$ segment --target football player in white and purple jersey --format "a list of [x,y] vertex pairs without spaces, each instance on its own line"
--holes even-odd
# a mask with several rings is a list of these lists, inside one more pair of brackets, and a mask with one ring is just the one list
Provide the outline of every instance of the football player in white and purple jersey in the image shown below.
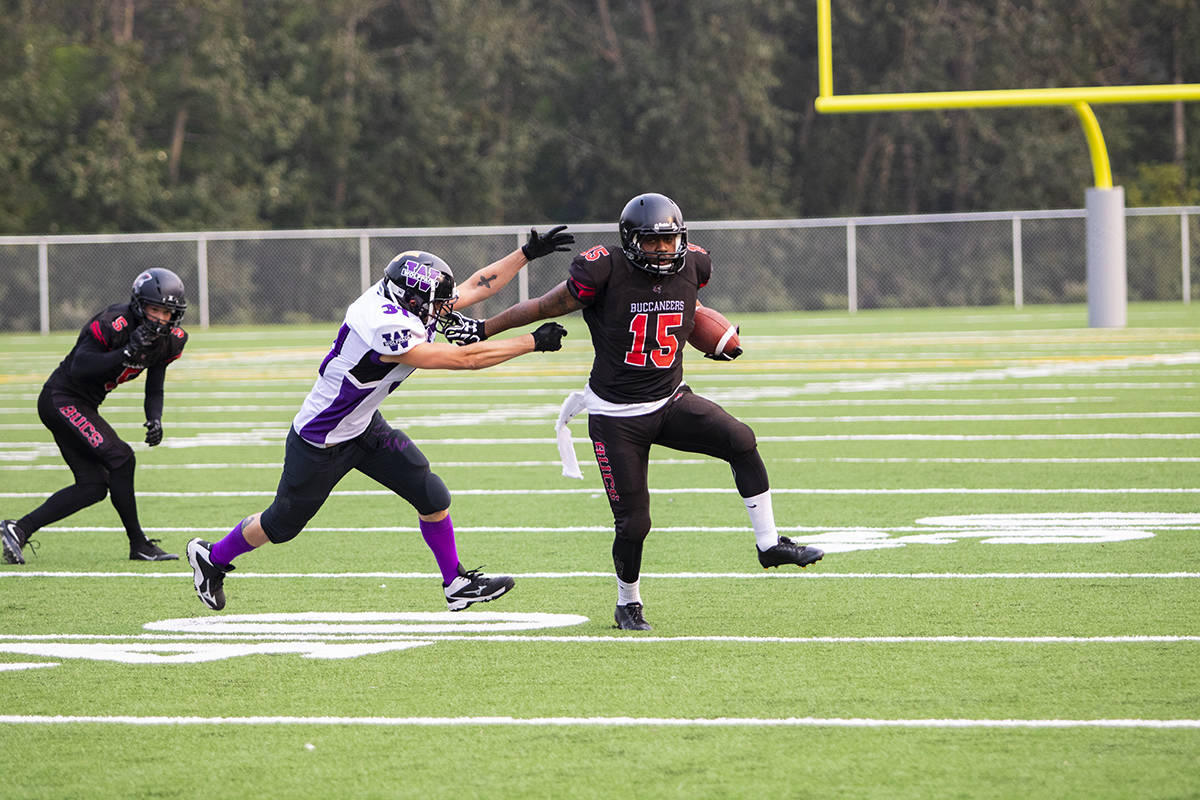
[[338,482],[354,468],[408,501],[417,511],[421,533],[432,551],[443,579],[443,592],[450,611],[499,598],[513,587],[513,579],[464,569],[459,561],[449,508],[451,493],[415,443],[402,431],[389,425],[378,409],[382,401],[417,369],[483,369],[533,351],[557,351],[566,330],[555,323],[546,323],[529,334],[463,348],[434,341],[438,322],[457,304],[468,307],[498,292],[531,259],[564,249],[575,240],[559,226],[540,236],[534,229],[525,245],[473,274],[459,291],[449,266],[440,257],[424,251],[400,252],[385,268],[383,278],[350,305],[331,348],[319,366],[317,379],[294,419],[287,438],[283,471],[274,501],[265,511],[247,516],[216,544],[193,538],[186,547],[197,593],[206,606],[219,611],[225,604],[223,577],[233,569],[233,559],[268,542],[283,543],[298,535],[323,504]]

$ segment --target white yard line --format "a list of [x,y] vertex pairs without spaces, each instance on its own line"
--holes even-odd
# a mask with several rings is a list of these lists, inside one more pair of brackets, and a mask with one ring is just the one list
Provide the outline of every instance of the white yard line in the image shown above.
[[[1106,572],[952,573],[843,573],[790,571],[786,572],[689,572],[665,573],[643,572],[641,577],[651,579],[750,579],[769,580],[794,579],[817,580],[1036,580],[1188,580],[1200,578],[1200,572],[1138,572],[1128,573]],[[439,573],[411,572],[347,572],[263,573],[239,571],[227,576],[226,580],[261,579],[349,579],[430,580],[441,578]],[[192,572],[76,571],[53,571],[0,568],[0,578],[97,578],[180,579],[193,577]],[[512,573],[517,579],[547,579],[612,578],[612,572],[573,571]]]
[[[767,463],[923,463],[1006,464],[1026,463],[1035,464],[1077,464],[1200,463],[1200,457],[1173,457],[1017,458],[917,458],[913,457],[877,458],[838,457],[832,458],[763,458]],[[138,470],[180,470],[281,469],[281,462],[216,462],[181,464],[138,464]],[[557,460],[530,460],[526,461],[438,461],[436,467],[441,468],[461,467],[467,468],[559,467],[561,462]],[[35,465],[0,465],[0,471],[70,471],[64,463]],[[653,458],[648,462],[653,465],[696,465],[712,463],[712,458]],[[583,464],[580,469],[589,469],[591,465]]]
[[[1164,411],[1160,412],[1130,412],[993,414],[862,415],[739,417],[744,423],[757,425],[780,424],[839,424],[897,422],[981,422],[1135,420],[1200,419],[1200,412]],[[478,411],[403,418],[401,428],[433,427],[437,428],[504,425],[551,426],[555,417],[545,409],[529,408],[525,409],[495,410],[482,409]],[[219,430],[270,429],[287,426],[287,420],[231,421],[190,421],[182,420],[169,423],[172,429],[215,429]],[[31,431],[44,429],[40,423],[0,423],[0,431]]]
[[[773,488],[771,494],[880,496],[885,495],[1088,495],[1137,494],[1200,494],[1200,487],[1026,488],[998,487],[990,488],[943,487],[892,489],[864,488]],[[531,495],[548,496],[597,494],[601,489],[594,487],[568,489],[463,489],[452,492],[459,496],[490,496]],[[275,490],[230,490],[195,492],[162,492],[146,491],[138,492],[139,497],[152,498],[269,497],[275,497]],[[666,495],[689,494],[735,494],[737,490],[732,487],[699,488],[695,487],[651,488],[648,493]],[[331,493],[330,497],[386,497],[395,494],[389,490],[338,490]],[[45,492],[0,492],[0,498],[13,499],[43,498]]]
[[500,716],[433,717],[250,716],[236,717],[164,716],[39,715],[0,715],[0,724],[68,725],[99,724],[134,726],[324,726],[407,727],[690,727],[815,727],[866,728],[952,728],[1056,729],[1079,728],[1153,729],[1200,729],[1200,719],[896,719],[796,717],[780,718],[725,717],[703,718],[625,717],[522,717]]

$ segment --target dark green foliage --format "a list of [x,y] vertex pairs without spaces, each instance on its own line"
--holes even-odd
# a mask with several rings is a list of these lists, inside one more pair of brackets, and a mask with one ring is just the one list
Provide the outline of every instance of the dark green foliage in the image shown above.
[[[1080,207],[1094,176],[1075,111],[1059,108],[826,116],[813,111],[817,80],[815,0],[612,3],[605,0],[439,0],[241,3],[230,0],[83,2],[8,0],[0,33],[0,233],[34,233],[499,224],[535,221],[611,221],[629,195],[652,189],[675,195],[691,220]],[[1200,82],[1200,6],[1187,0],[964,3],[836,0],[833,5],[835,92],[853,93]],[[1096,106],[1115,172],[1131,206],[1200,203],[1200,104]]]

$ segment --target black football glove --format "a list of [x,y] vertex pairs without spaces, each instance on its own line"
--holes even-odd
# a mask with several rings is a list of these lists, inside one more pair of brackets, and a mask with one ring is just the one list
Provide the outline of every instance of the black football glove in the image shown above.
[[740,356],[743,352],[742,348],[738,347],[724,353],[714,354],[704,354],[704,357],[716,361],[721,361],[725,362],[733,360]]
[[485,330],[484,320],[467,317],[459,312],[453,311],[442,318],[440,329],[447,340],[461,346],[478,342],[488,339]]
[[557,351],[562,347],[561,340],[567,334],[567,330],[559,324],[554,322],[547,322],[532,332],[535,344],[535,351]]
[[564,252],[570,249],[566,246],[575,242],[574,235],[563,232],[567,225],[560,225],[553,228],[543,235],[539,235],[536,229],[531,229],[529,238],[526,244],[522,245],[521,249],[526,258],[530,261],[554,252]]
[[[704,357],[717,361],[727,362],[735,359],[743,353],[742,347],[738,346],[727,352],[715,354],[704,354]],[[735,332],[740,335],[740,326],[736,326]]]
[[163,430],[161,420],[157,419],[150,419],[143,424],[146,429],[145,443],[151,447],[160,444],[163,438]]
[[136,369],[144,369],[147,364],[160,337],[160,332],[155,330],[148,325],[139,325],[132,333],[129,341],[123,350],[123,366]]

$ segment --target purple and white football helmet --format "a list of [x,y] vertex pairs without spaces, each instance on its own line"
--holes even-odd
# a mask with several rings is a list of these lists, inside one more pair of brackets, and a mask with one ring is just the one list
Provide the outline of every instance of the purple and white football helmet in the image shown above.
[[417,316],[427,325],[450,312],[458,296],[452,271],[442,258],[424,251],[405,251],[395,256],[385,269],[382,290],[387,298],[401,308]]

